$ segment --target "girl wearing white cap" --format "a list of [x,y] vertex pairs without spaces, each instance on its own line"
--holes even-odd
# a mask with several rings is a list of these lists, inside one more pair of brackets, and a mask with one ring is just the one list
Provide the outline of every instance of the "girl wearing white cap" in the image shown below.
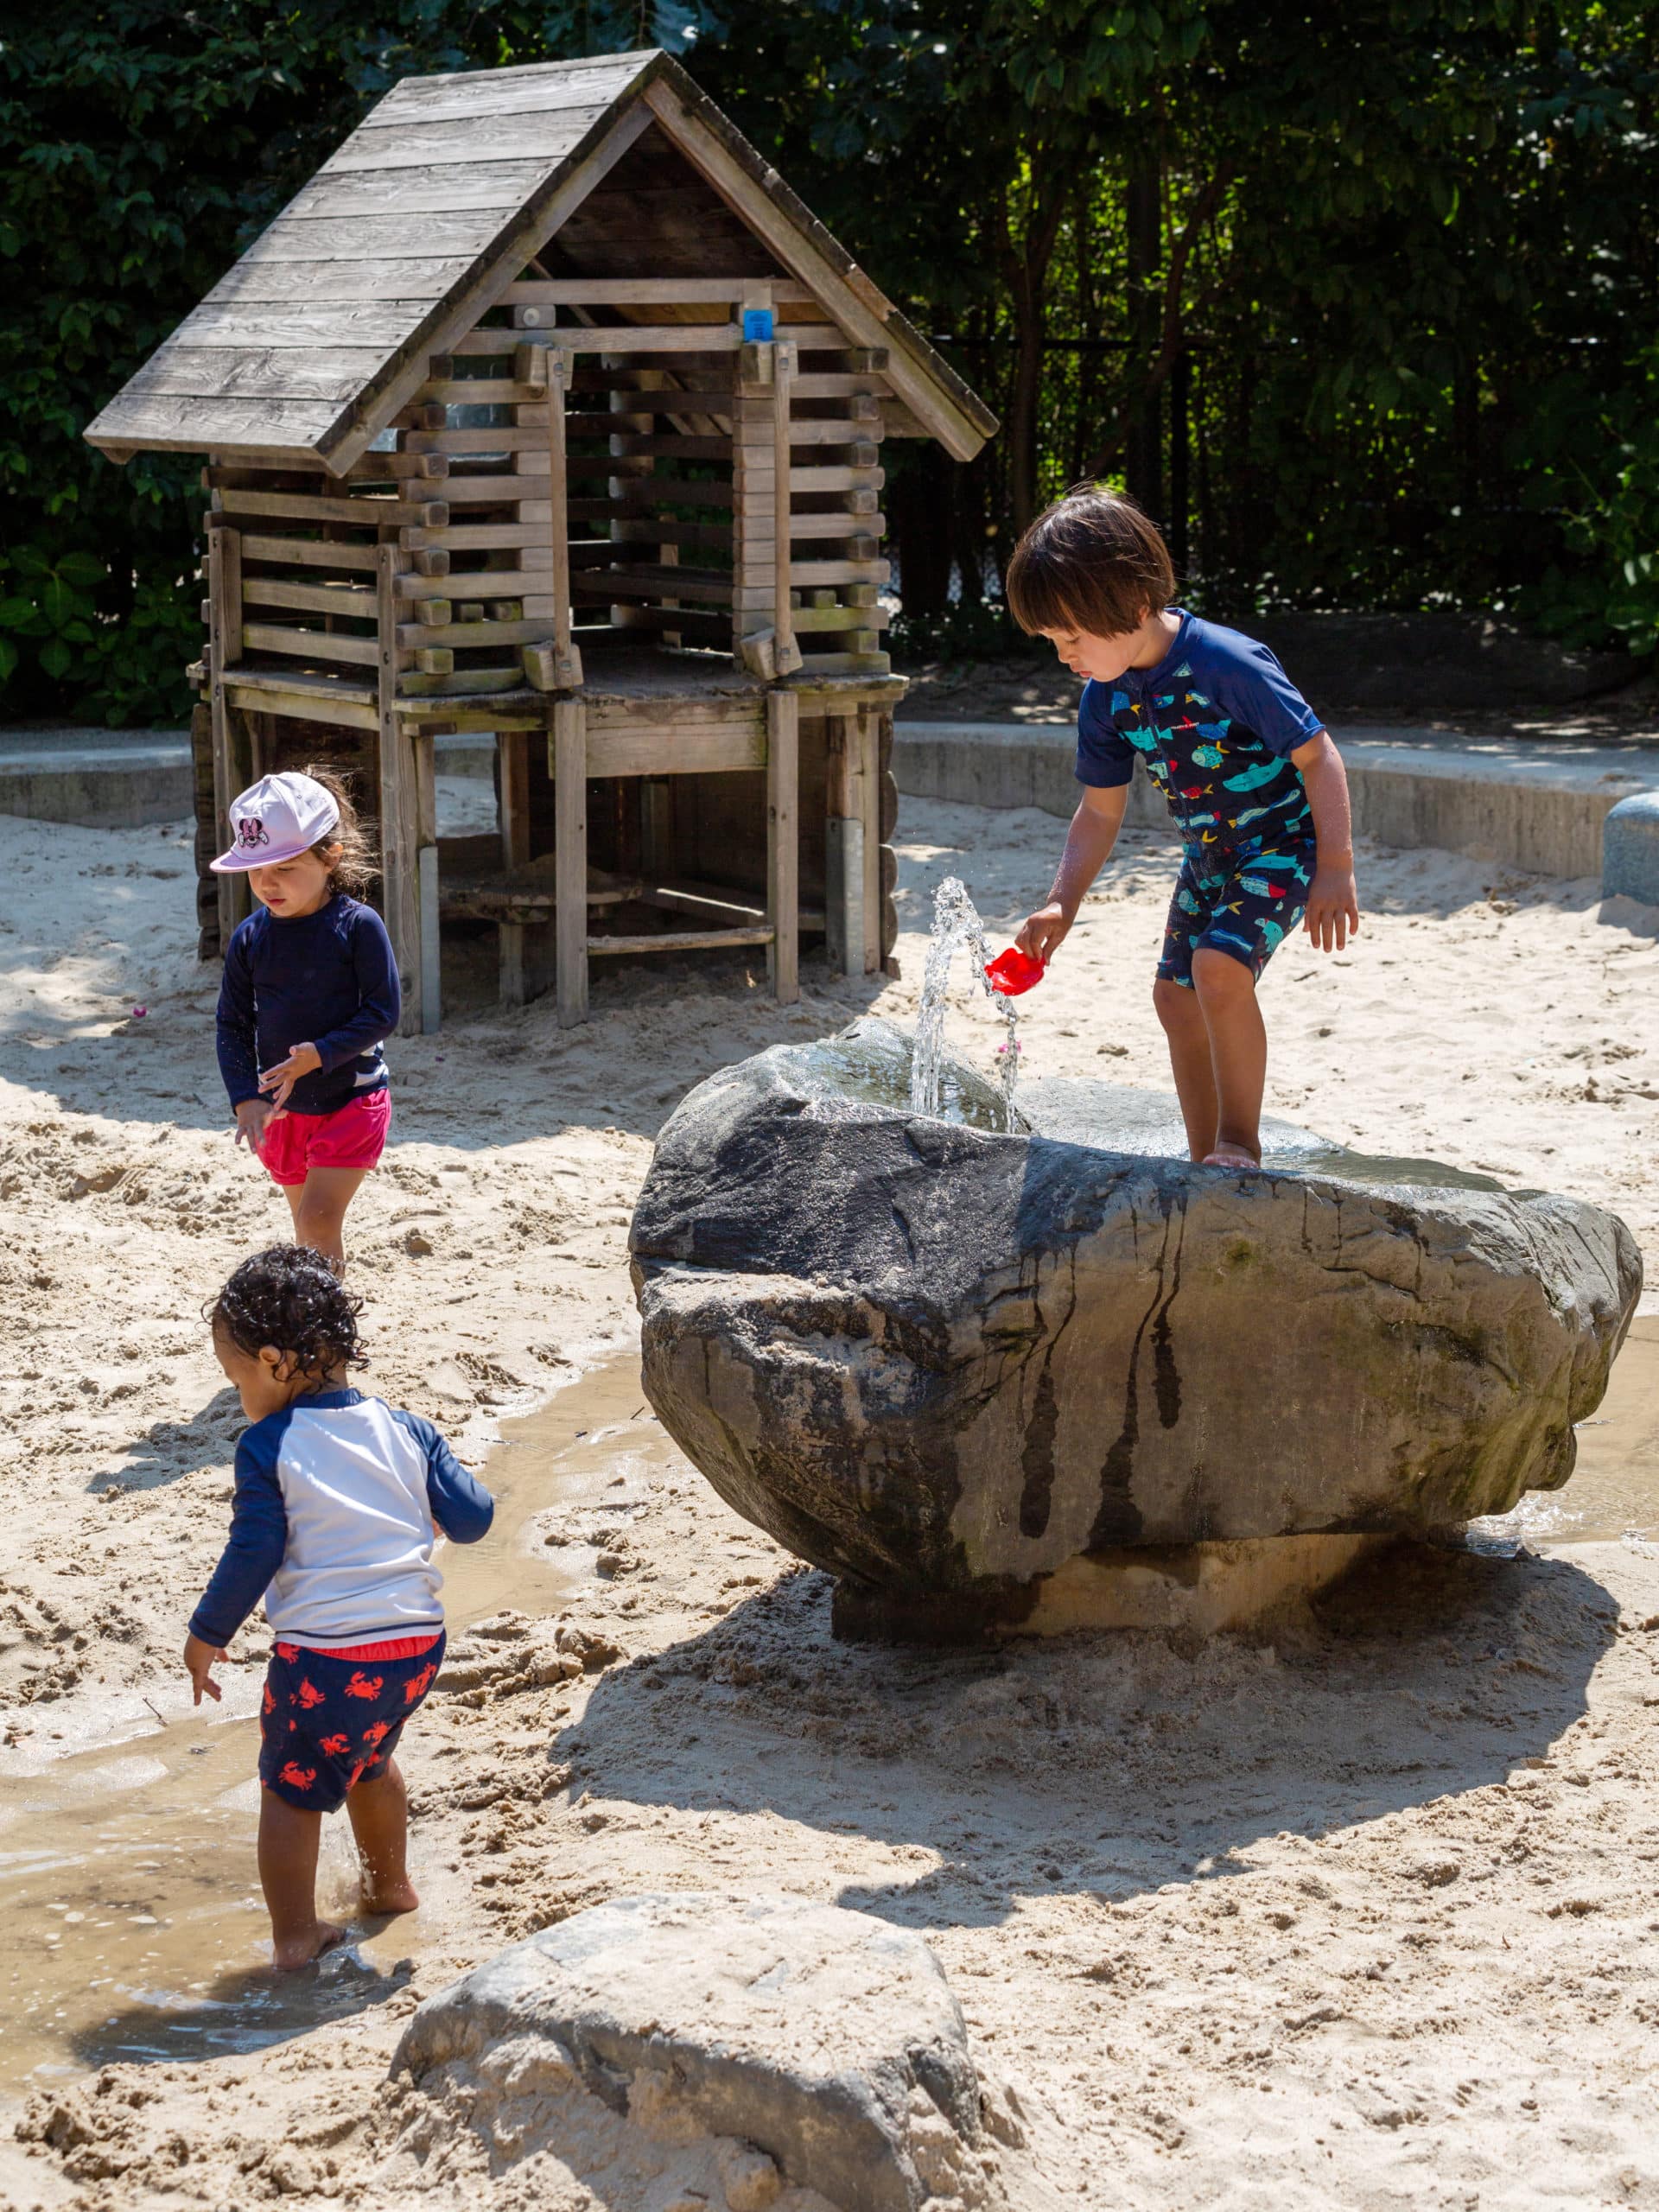
[[236,929],[226,951],[217,1018],[218,1058],[237,1122],[237,1142],[245,1141],[289,1198],[296,1243],[318,1251],[343,1272],[343,1219],[352,1198],[384,1150],[391,1116],[383,1041],[396,1029],[401,1006],[399,979],[389,938],[378,914],[356,897],[374,874],[373,860],[343,784],[326,769],[265,776],[231,803],[233,846],[210,865],[218,872],[245,872],[259,909]]

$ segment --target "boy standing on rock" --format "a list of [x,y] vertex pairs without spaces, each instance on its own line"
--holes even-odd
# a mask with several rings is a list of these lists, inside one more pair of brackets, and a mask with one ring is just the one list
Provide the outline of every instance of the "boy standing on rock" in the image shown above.
[[1154,985],[1154,1004],[1166,1036],[1192,1159],[1206,1165],[1257,1171],[1267,1040],[1255,987],[1269,956],[1300,919],[1321,950],[1342,950],[1358,921],[1346,775],[1334,741],[1266,646],[1173,605],[1176,580],[1160,532],[1131,501],[1087,486],[1070,493],[1031,524],[1014,551],[1005,581],[1009,607],[1024,630],[1049,637],[1063,661],[1087,680],[1079,707],[1077,777],[1084,789],[1048,901],[1027,918],[1016,943],[1045,963],[1068,934],[1086,892],[1113,849],[1123,819],[1136,753],[1166,798],[1185,846]]

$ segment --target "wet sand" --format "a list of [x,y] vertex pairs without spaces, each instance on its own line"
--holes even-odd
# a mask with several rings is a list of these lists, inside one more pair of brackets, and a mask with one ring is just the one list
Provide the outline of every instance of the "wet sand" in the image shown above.
[[[833,984],[809,961],[803,1007],[779,1011],[733,967],[606,978],[587,1032],[483,1007],[479,963],[456,961],[451,1000],[476,1018],[396,1048],[397,1141],[353,1225],[378,1388],[444,1423],[507,1493],[501,1531],[475,1554],[448,1553],[455,1677],[407,1738],[423,1911],[359,1934],[355,1959],[276,1993],[257,1981],[251,1720],[194,1716],[175,1659],[185,1617],[222,1539],[235,1417],[195,1315],[232,1262],[286,1218],[226,1135],[188,929],[186,845],[0,821],[0,1189],[8,1207],[0,1300],[12,1362],[0,1376],[16,1536],[0,1579],[0,1898],[12,1956],[0,2095],[41,2065],[0,2164],[0,2202],[124,2208],[292,2197],[391,2207],[440,2186],[453,2202],[516,2208],[528,2184],[484,2173],[464,2140],[436,2145],[425,2174],[386,2163],[374,2094],[412,2004],[501,1942],[603,1897],[659,1886],[790,1887],[924,1929],[952,1978],[981,2053],[1031,2091],[1056,2183],[1077,2199],[1143,2207],[1659,2204],[1651,2096],[1653,1713],[1659,1698],[1659,1568],[1649,1491],[1656,1330],[1645,1323],[1582,1446],[1583,1475],[1487,1551],[1397,1556],[1270,1632],[1191,1649],[1140,1637],[950,1655],[844,1649],[829,1639],[827,1585],[729,1515],[638,1410],[623,1240],[652,1131],[691,1080],[767,1042],[830,1030],[868,1006],[911,1012],[929,886],[950,869],[1005,919],[1045,889],[1058,824],[939,806],[906,812],[901,983]],[[1369,855],[1362,880],[1375,923],[1344,964],[1286,949],[1268,974],[1274,1108],[1370,1151],[1421,1152],[1615,1205],[1650,1251],[1659,1245],[1654,915],[1435,855]],[[1027,1064],[1043,1072],[1162,1080],[1147,982],[1169,887],[1166,854],[1128,848],[1024,1020]],[[973,1007],[952,1019],[952,1039],[988,1069],[998,1025]],[[261,1644],[247,1631],[234,1694],[251,1714]],[[531,1408],[609,1348],[619,1363]]]

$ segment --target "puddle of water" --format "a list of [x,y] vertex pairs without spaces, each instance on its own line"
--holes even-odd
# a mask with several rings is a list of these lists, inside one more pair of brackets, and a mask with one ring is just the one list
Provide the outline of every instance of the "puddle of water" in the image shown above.
[[1659,1316],[1637,1319],[1613,1366],[1607,1395],[1594,1414],[1577,1429],[1578,1461],[1567,1484],[1560,1491],[1528,1493],[1513,1512],[1470,1524],[1475,1536],[1553,1547],[1630,1537],[1641,1542],[1659,1541]]
[[[256,1869],[257,1719],[219,1718],[207,1707],[114,1751],[108,1746],[66,1758],[41,1774],[0,1779],[0,2098],[118,2059],[191,2059],[261,2047],[385,2000],[404,1980],[393,1962],[418,1955],[441,1936],[444,1878],[415,1855],[416,1880],[429,1895],[419,1913],[364,1929],[313,1972],[278,1980],[269,1972],[269,1929]],[[472,1623],[511,1607],[538,1614],[557,1610],[593,1573],[599,1552],[677,1454],[645,1403],[634,1355],[607,1362],[524,1420],[509,1422],[484,1474],[499,1503],[492,1533],[478,1546],[443,1548],[444,1602],[452,1642]],[[349,1916],[357,1891],[349,1827],[343,1814],[324,1821],[320,1908]],[[547,1522],[578,1540],[551,1548],[541,1540]],[[421,1764],[418,1720],[410,1739],[410,1764]]]

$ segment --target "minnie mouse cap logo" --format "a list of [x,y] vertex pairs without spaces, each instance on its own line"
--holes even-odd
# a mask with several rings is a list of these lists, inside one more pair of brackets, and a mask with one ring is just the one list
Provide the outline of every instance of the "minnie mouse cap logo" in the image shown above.
[[229,810],[232,836],[232,849],[210,863],[214,872],[243,872],[253,868],[279,865],[296,858],[327,838],[339,827],[339,806],[334,796],[314,778],[298,772],[283,772],[263,778],[232,800]]

